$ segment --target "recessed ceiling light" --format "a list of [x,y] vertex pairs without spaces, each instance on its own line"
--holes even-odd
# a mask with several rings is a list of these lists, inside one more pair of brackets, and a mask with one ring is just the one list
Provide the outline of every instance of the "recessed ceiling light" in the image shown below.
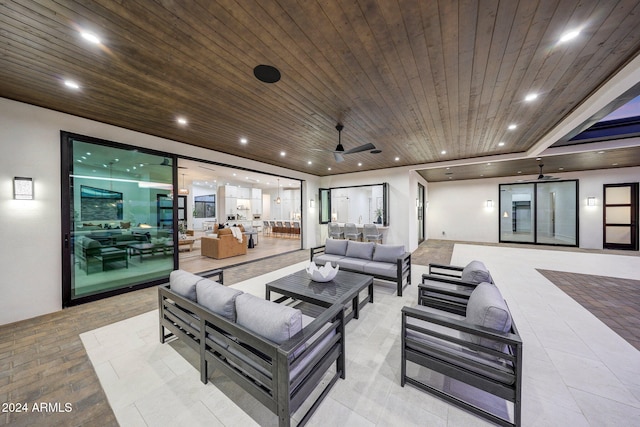
[[446,154],[446,150],[442,150],[441,153],[442,155]]
[[328,167],[327,170],[329,170],[329,171],[333,169],[330,167]]
[[83,38],[88,41],[94,44],[101,44],[101,41],[99,37],[92,33],[91,32],[81,31],[80,33]]
[[280,154],[281,157],[283,157],[287,154],[283,151],[281,151]]
[[399,157],[394,157],[396,158],[393,160],[398,161],[401,159]]
[[178,117],[177,120],[178,124],[183,125],[187,125],[188,122],[186,118],[182,117]]
[[78,89],[80,88],[79,84],[74,81],[70,80],[65,80],[64,82],[65,86],[66,86],[72,89]]
[[599,151],[596,153],[600,154],[604,154],[606,152],[604,151]]
[[618,163],[612,163],[612,166],[618,166]]
[[450,170],[450,167],[447,167],[446,170]]
[[517,125],[515,124],[510,124],[508,127],[509,130],[515,130],[517,127]]
[[561,37],[560,36],[559,43],[563,43],[571,40],[575,38],[579,35],[581,30],[579,29],[576,29],[565,32]]
[[491,165],[490,161],[488,164],[487,162],[487,166],[490,166]]
[[481,173],[480,177],[484,177],[483,173],[482,175]]
[[312,164],[312,161],[308,161],[307,164],[310,165]]
[[537,93],[530,93],[525,96],[525,101],[530,102],[536,99],[537,99],[538,95]]
[[523,172],[521,171],[517,171],[518,174],[521,174]]
[[564,167],[559,167],[559,170],[564,170]]
[[536,160],[537,161],[543,160],[540,158],[542,157],[537,157]]
[[236,173],[233,173],[233,176],[236,176]]
[[359,161],[358,166],[362,166],[362,163],[360,162]]
[[501,147],[505,145],[505,143],[503,142],[499,142],[498,145],[499,146]]
[[240,143],[245,144],[248,142],[247,138],[241,138],[240,141]]

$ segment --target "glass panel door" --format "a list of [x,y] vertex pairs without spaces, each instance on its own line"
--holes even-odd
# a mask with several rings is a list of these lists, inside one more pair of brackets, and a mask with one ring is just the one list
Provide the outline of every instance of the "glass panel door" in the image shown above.
[[577,245],[577,224],[576,220],[577,212],[577,202],[576,181],[552,181],[550,182],[536,184],[537,199],[536,223],[537,233],[537,242],[544,244]]
[[62,143],[63,161],[63,182],[68,182],[63,191],[63,233],[65,257],[63,261],[63,305],[68,306],[164,281],[177,264],[174,255],[174,202],[172,197],[174,177],[173,159],[167,156],[144,152],[140,149],[71,134],[63,133]]
[[630,183],[628,184],[616,184],[604,185],[604,238],[603,247],[607,249],[615,249],[638,250],[638,183]]
[[418,239],[418,243],[422,243],[425,239],[425,235],[424,210],[425,188],[422,184],[418,184],[418,199],[417,203]]

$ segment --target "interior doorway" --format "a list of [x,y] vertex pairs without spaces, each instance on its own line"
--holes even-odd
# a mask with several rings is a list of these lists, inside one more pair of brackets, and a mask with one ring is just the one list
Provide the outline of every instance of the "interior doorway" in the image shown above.
[[418,183],[417,213],[417,218],[418,240],[418,244],[422,243],[425,239],[425,202],[425,188],[422,184]]

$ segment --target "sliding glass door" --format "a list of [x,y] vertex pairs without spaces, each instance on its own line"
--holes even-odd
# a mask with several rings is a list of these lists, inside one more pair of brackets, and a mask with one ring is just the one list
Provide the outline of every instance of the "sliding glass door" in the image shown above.
[[538,182],[500,185],[500,242],[511,242],[571,246],[578,246],[578,211],[577,206],[578,184],[577,180],[559,181],[551,180]]
[[163,282],[177,265],[174,234],[175,214],[173,195],[175,176],[175,159],[168,155],[63,132],[61,144],[62,158],[63,306],[68,306]]

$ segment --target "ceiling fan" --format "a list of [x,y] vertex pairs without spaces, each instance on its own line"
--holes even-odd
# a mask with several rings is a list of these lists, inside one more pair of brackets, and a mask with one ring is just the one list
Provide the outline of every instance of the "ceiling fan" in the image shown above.
[[543,165],[542,163],[538,165],[540,170],[537,180],[557,180],[561,178],[554,177],[549,175],[544,175],[543,172],[544,163]]
[[365,151],[370,151],[378,153],[381,151],[376,149],[376,148],[373,144],[369,143],[361,145],[357,147],[347,150],[346,151],[341,143],[341,132],[344,128],[342,124],[338,123],[336,126],[336,130],[338,131],[338,144],[334,150],[320,149],[313,149],[319,151],[328,151],[333,153],[335,161],[339,163],[344,161],[343,155],[357,153]]

